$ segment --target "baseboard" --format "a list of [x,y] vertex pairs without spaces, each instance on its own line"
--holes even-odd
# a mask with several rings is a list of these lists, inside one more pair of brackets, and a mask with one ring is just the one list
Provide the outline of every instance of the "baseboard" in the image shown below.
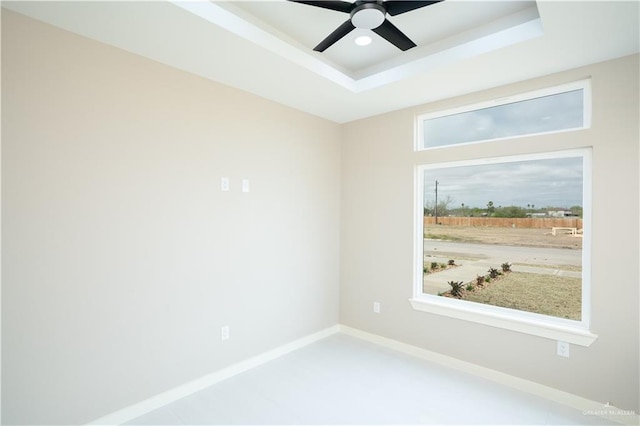
[[249,359],[230,366],[157,395],[97,419],[88,423],[92,425],[118,425],[129,421],[208,387],[219,382],[273,360],[338,332],[340,328],[336,325],[279,347]]
[[622,410],[610,405],[597,402],[534,382],[513,376],[434,352],[343,325],[339,325],[339,329],[342,333],[404,353],[449,367],[457,370],[466,372],[482,378],[562,404],[581,411],[586,415],[593,415],[625,425],[638,425],[640,418],[637,413]]
[[586,415],[593,415],[625,425],[633,426],[640,424],[640,418],[637,413],[630,412],[530,381],[434,352],[343,325],[336,325],[279,347],[177,387],[90,422],[89,425],[117,425],[127,422],[208,387],[226,379],[256,367],[336,333],[339,332],[410,355],[496,382],[582,411]]

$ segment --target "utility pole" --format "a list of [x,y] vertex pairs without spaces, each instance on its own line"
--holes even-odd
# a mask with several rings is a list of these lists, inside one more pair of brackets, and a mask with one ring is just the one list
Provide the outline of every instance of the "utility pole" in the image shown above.
[[439,183],[436,179],[435,184],[435,209],[434,207],[435,215],[435,223],[437,226],[438,222],[438,185]]

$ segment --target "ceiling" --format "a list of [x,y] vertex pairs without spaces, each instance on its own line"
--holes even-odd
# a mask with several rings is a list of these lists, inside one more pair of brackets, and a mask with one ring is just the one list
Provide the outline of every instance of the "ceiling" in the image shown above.
[[[357,80],[395,66],[403,65],[477,39],[481,36],[500,34],[502,44],[515,44],[519,39],[512,31],[510,40],[505,31],[526,23],[534,23],[527,36],[531,37],[541,35],[542,31],[535,1],[522,1],[464,2],[451,0],[387,18],[418,45],[405,53],[370,30],[356,29],[322,53],[312,53],[313,48],[330,33],[349,18],[349,14],[301,4],[282,1],[246,1],[217,3],[222,7],[279,37],[307,53],[312,55]],[[365,47],[358,47],[354,40],[361,35],[371,35],[372,43]]]
[[[183,70],[340,123],[557,72],[639,52],[639,1],[590,1],[448,0],[403,14],[387,18],[418,45],[404,53],[369,30],[357,29],[320,54],[312,48],[348,18],[345,13],[284,1],[193,2],[171,1],[132,2],[122,1],[2,2],[2,6],[76,33]],[[358,47],[353,39],[364,34],[371,34],[372,44]]]

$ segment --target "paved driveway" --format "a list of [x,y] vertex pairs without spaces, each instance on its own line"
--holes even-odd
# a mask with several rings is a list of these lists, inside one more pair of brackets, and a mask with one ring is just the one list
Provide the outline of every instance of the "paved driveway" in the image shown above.
[[564,265],[581,266],[582,250],[574,249],[543,248],[533,247],[509,246],[484,244],[464,243],[424,239],[424,245],[425,255],[441,257],[448,257],[456,259],[456,257],[493,260],[499,260],[500,264],[505,262],[514,263],[527,263],[537,265]]

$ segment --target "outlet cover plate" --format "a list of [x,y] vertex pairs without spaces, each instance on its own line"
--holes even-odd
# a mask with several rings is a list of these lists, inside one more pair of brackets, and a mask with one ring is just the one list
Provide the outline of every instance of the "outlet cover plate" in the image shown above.
[[220,336],[222,341],[228,340],[230,337],[230,335],[229,326],[222,326],[220,332]]
[[569,342],[557,341],[557,355],[563,357],[569,358],[570,354],[570,346]]

